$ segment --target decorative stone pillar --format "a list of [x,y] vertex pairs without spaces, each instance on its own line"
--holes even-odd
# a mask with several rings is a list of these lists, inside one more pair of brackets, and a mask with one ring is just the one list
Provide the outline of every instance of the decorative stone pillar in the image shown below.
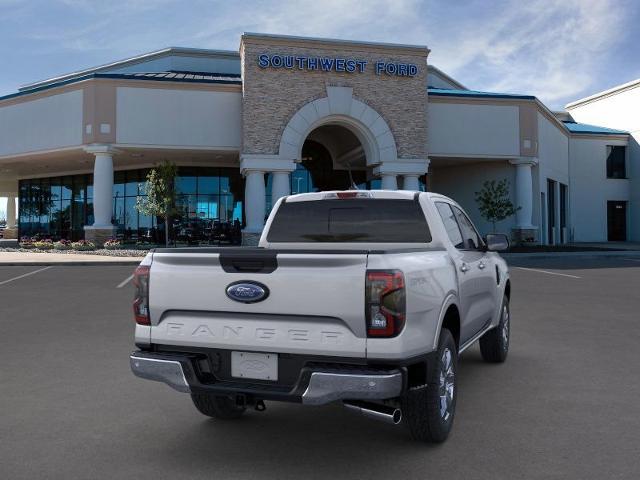
[[109,145],[91,145],[85,148],[85,151],[94,155],[93,196],[94,224],[84,227],[85,233],[85,239],[94,242],[97,246],[102,246],[106,240],[114,236],[115,228],[112,223],[113,211],[113,185],[114,181],[113,156],[117,151]]
[[286,196],[290,194],[290,182],[289,175],[290,175],[288,171],[274,171],[272,179],[271,195],[272,205],[275,205],[276,201],[282,197]]
[[258,170],[247,170],[243,172],[245,179],[245,196],[244,209],[246,225],[242,233],[242,245],[257,246],[264,224],[266,204],[264,171]]
[[403,177],[403,190],[416,191],[420,190],[419,178],[419,174],[404,174]]
[[246,224],[242,234],[242,245],[257,245],[259,241],[265,222],[266,204],[265,172],[273,172],[272,192],[272,202],[285,195],[289,195],[289,173],[295,169],[295,164],[293,160],[286,160],[277,155],[242,154],[240,164],[240,170],[245,179],[245,194],[244,209]]
[[533,211],[533,180],[532,167],[538,163],[537,157],[523,157],[509,161],[516,167],[516,175],[515,194],[516,200],[515,205],[518,209],[516,213],[516,225],[513,230],[513,238],[516,242],[533,243],[536,239],[537,227],[533,225],[532,219]]
[[397,179],[398,174],[403,177],[403,190],[419,191],[419,176],[425,174],[428,169],[429,161],[418,159],[398,159],[391,161],[386,161],[377,166],[373,170],[373,174],[381,177],[382,181],[382,189],[389,190],[398,190]]
[[382,179],[381,188],[384,190],[398,190],[397,181],[397,175],[392,173],[384,173],[380,175]]

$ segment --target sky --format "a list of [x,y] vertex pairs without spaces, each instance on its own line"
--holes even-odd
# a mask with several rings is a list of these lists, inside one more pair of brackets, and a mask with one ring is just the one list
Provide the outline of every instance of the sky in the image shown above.
[[[551,109],[560,109],[568,102],[640,77],[640,0],[276,0],[196,0],[186,1],[164,0],[0,0],[0,95],[15,92],[20,85],[170,46],[238,50],[240,34],[245,31],[426,45],[432,50],[427,60],[471,89],[535,95]],[[0,218],[5,203],[0,200]]]

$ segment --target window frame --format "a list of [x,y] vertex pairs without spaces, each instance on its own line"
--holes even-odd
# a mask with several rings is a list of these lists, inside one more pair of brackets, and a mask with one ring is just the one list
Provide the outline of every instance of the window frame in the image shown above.
[[[454,245],[454,248],[459,251],[469,251],[486,252],[486,245],[484,240],[471,220],[464,210],[459,206],[455,204],[445,201],[439,200],[434,203],[441,203],[445,204],[449,206],[452,212],[460,233],[465,246],[463,248],[459,248]],[[479,241],[477,248],[467,248],[467,239],[466,239],[456,213],[457,212],[453,209],[457,209],[466,219],[471,227],[472,230],[476,235]],[[450,241],[453,243],[449,237]]]
[[442,214],[438,205],[446,205],[451,213],[453,219],[455,223],[463,245],[464,245],[464,237],[461,229],[452,206],[449,202],[441,201],[436,201],[434,203],[442,222],[445,227],[445,231],[449,240],[456,250],[463,250],[457,247],[453,242],[453,240],[449,234],[449,232],[446,227],[444,223],[444,219],[442,218]]
[[[626,145],[606,145],[605,170],[605,175],[606,179],[619,180],[624,180],[629,179],[628,174],[628,149]],[[622,148],[624,153],[623,156],[623,171],[621,176],[610,175],[610,156],[614,148]],[[611,173],[613,174],[614,170],[611,166]]]

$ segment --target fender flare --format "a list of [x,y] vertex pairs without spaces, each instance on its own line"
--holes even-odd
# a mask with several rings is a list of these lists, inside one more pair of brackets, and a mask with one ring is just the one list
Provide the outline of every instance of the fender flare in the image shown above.
[[[457,295],[455,292],[449,292],[445,298],[440,311],[438,319],[438,324],[432,347],[432,351],[437,350],[439,338],[444,320],[445,315],[449,307],[453,305],[460,311],[460,308]],[[459,327],[462,328],[462,325]]]

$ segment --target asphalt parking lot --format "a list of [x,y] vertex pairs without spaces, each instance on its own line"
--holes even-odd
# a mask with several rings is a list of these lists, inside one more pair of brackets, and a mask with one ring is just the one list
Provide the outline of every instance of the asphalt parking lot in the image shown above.
[[131,302],[130,266],[0,266],[0,479],[245,478],[303,479],[309,478],[534,479],[640,479],[640,259],[574,259],[566,260],[512,260],[512,340],[509,358],[503,366],[483,364],[476,345],[461,357],[458,406],[454,430],[447,443],[434,447],[413,442],[403,428],[387,425],[353,415],[340,406],[312,407],[268,402],[266,412],[251,412],[238,421],[218,422],[197,414],[188,397],[161,384],[139,380],[130,373],[128,355],[133,348]]

